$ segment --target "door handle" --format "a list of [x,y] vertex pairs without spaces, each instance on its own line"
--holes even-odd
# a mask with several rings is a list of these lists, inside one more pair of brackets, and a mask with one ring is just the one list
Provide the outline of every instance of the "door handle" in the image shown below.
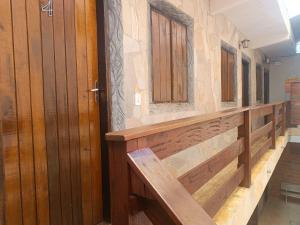
[[97,92],[101,90],[98,88],[92,88],[94,89],[90,89],[89,92]]
[[98,80],[96,80],[95,83],[94,88],[93,88],[87,91],[93,93],[95,94],[95,102],[98,103],[99,103],[99,94],[101,90],[99,88],[98,84]]

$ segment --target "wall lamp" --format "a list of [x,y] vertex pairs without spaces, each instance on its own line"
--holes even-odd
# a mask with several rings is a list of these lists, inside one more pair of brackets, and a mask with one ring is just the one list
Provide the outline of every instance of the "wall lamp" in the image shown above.
[[239,46],[240,50],[242,46],[245,50],[246,49],[249,48],[249,44],[250,40],[246,39],[245,39],[241,41],[240,41]]

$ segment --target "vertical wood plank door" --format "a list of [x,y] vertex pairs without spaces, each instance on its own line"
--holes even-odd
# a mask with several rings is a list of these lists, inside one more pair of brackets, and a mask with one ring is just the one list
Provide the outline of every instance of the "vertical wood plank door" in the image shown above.
[[95,93],[88,90],[94,89],[98,79],[98,70],[96,8],[96,0],[53,0],[53,16],[41,11],[41,5],[46,5],[49,0],[0,0],[0,128],[1,133],[0,142],[0,225],[96,225],[102,222],[102,188],[99,107]]
[[291,124],[294,125],[300,125],[300,82],[293,82],[291,85]]

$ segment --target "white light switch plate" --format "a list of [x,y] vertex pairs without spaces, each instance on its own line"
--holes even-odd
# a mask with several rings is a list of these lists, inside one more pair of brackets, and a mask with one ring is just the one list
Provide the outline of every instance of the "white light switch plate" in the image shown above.
[[136,93],[135,96],[135,104],[136,106],[140,106],[141,104],[141,94],[140,93]]

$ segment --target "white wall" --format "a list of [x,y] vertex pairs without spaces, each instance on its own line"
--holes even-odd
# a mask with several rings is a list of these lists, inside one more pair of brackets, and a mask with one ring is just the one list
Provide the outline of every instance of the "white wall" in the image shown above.
[[281,101],[286,99],[284,87],[285,82],[288,78],[295,77],[300,77],[300,55],[295,56],[282,59],[282,64],[277,66],[275,65],[271,65],[270,70],[270,101],[272,102],[277,101]]

